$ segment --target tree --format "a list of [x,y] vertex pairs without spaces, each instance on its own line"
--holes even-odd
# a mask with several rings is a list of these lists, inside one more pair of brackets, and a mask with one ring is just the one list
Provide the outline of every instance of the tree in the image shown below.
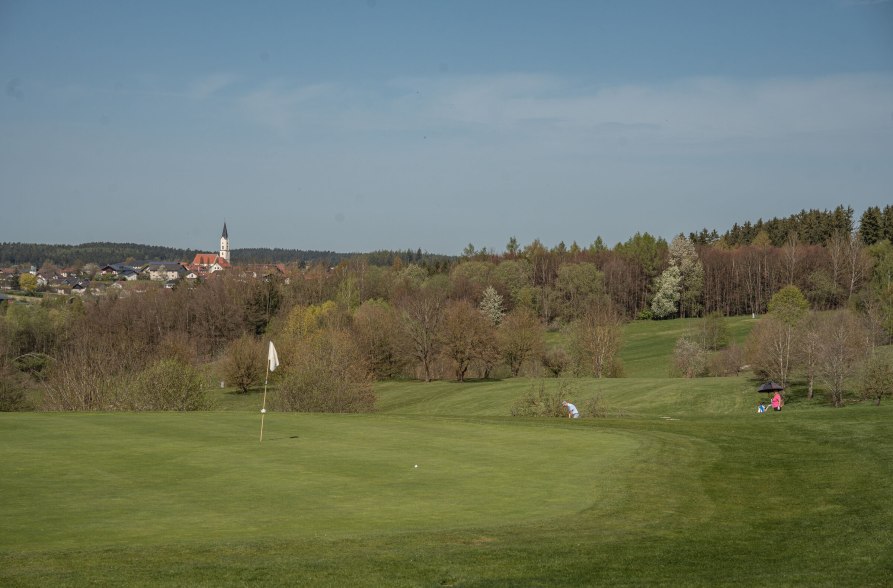
[[655,288],[656,292],[652,301],[651,308],[653,318],[660,319],[675,315],[680,296],[681,272],[677,266],[671,265],[664,271],[656,281]]
[[762,318],[754,327],[746,340],[745,353],[748,362],[759,377],[774,380],[786,385],[790,363],[790,332],[788,328],[777,316],[769,315]]
[[480,310],[493,326],[498,326],[501,322],[505,313],[502,305],[503,299],[493,286],[488,286],[484,291],[481,302],[479,306]]
[[307,306],[299,305],[292,308],[286,319],[285,334],[290,337],[299,339],[310,335],[324,328],[333,324],[333,317],[337,310],[337,305],[332,301],[326,301],[322,303]]
[[680,288],[679,309],[680,317],[697,316],[701,309],[700,298],[703,292],[704,276],[703,267],[693,243],[682,235],[678,235],[671,243],[669,249],[670,263],[677,266],[680,271]]
[[503,358],[508,365],[512,376],[517,378],[524,363],[529,360],[542,355],[545,344],[544,330],[535,312],[529,308],[519,307],[510,312],[499,325],[497,333],[498,346]]
[[295,343],[288,353],[287,360],[283,362],[283,374],[278,393],[273,397],[273,403],[278,409],[286,411],[347,413],[370,412],[374,410],[375,396],[370,375],[361,353],[347,333],[337,329],[327,328],[318,331]]
[[756,352],[759,359],[755,363],[766,369],[773,379],[778,379],[783,386],[787,386],[794,349],[796,329],[806,314],[808,307],[808,303],[800,290],[795,286],[786,286],[780,290],[771,298],[768,306],[769,314],[762,322],[768,321],[768,326],[760,330],[760,345],[764,348]]
[[874,400],[877,407],[880,404],[882,397],[893,395],[893,364],[888,356],[875,353],[866,361],[862,371],[861,380],[861,392],[863,398]]
[[453,362],[457,381],[464,382],[467,371],[473,361],[480,358],[492,338],[492,327],[481,313],[467,301],[462,300],[448,302],[445,308],[440,339],[443,355]]
[[883,216],[879,207],[875,206],[866,208],[860,219],[859,234],[861,242],[865,245],[870,246],[884,238]]
[[701,343],[691,337],[679,337],[674,347],[673,356],[673,367],[676,372],[687,378],[693,378],[705,375],[707,370],[707,352]]
[[431,374],[432,364],[440,346],[439,338],[443,317],[444,298],[442,294],[435,289],[424,287],[413,295],[407,295],[402,298],[399,304],[403,330],[410,343],[409,354],[411,358],[421,363],[424,373],[425,382],[431,382]]
[[587,308],[605,296],[604,276],[593,263],[581,263],[565,263],[559,266],[555,283],[555,287],[558,298],[558,311],[563,319],[569,322],[582,316]]
[[818,315],[812,313],[804,319],[799,335],[799,339],[795,349],[797,359],[796,363],[799,365],[807,379],[807,398],[811,400],[814,396],[814,385],[817,377],[820,357],[819,353],[822,335]]
[[379,300],[367,300],[354,312],[352,326],[354,340],[372,372],[378,378],[392,378],[401,372],[405,364],[407,353],[401,331],[400,319],[393,307],[386,302]]
[[509,240],[506,246],[506,254],[508,257],[512,257],[516,256],[520,248],[516,237],[512,236]]
[[701,345],[707,350],[714,351],[721,349],[727,346],[729,341],[729,332],[728,327],[724,319],[720,313],[715,311],[710,313],[702,320],[699,330],[699,337]]
[[29,292],[34,292],[37,287],[37,280],[36,276],[30,273],[22,273],[18,279],[19,287],[22,291]]
[[263,343],[252,336],[246,334],[232,342],[228,347],[224,361],[224,376],[227,382],[239,389],[241,393],[247,393],[251,387],[256,385],[263,381],[265,373],[264,353],[265,349]]
[[579,368],[586,373],[590,373],[598,378],[619,376],[622,370],[619,353],[622,342],[622,319],[610,304],[592,305],[583,316],[570,327],[571,348]]
[[867,346],[867,336],[858,318],[851,311],[840,311],[822,320],[819,350],[818,373],[819,377],[828,387],[834,407],[843,407],[843,395],[846,382],[854,373],[857,364],[864,357]]

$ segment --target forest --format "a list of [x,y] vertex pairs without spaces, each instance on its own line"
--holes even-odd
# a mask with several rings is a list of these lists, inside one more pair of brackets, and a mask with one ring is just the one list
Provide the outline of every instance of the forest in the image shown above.
[[[674,358],[674,376],[689,377],[736,374],[747,363],[759,374],[784,382],[795,369],[808,372],[809,387],[831,363],[839,370],[825,380],[837,395],[858,369],[872,369],[882,383],[890,371],[889,363],[874,359],[874,350],[890,343],[893,330],[893,222],[889,207],[867,209],[856,230],[851,208],[744,226],[715,238],[680,234],[669,243],[644,232],[610,249],[598,240],[587,248],[562,243],[549,249],[537,240],[523,246],[511,238],[504,252],[477,251],[471,244],[458,259],[389,255],[387,265],[375,265],[364,255],[349,256],[333,266],[320,262],[264,279],[245,279],[236,272],[225,272],[197,285],[90,297],[48,295],[0,305],[0,400],[3,410],[191,410],[207,408],[206,388],[220,380],[245,392],[263,383],[267,346],[273,341],[283,363],[273,376],[280,410],[352,412],[374,410],[374,381],[390,379],[434,380],[571,374],[622,378],[622,327],[627,321],[701,317],[702,328],[679,339]],[[722,316],[765,315],[743,348],[729,343],[722,331]],[[731,242],[756,226],[761,227],[745,244]],[[782,241],[768,233],[783,225],[790,230]]]

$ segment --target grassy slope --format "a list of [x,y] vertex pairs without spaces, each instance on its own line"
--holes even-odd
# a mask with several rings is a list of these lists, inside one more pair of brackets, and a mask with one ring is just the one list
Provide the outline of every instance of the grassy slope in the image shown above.
[[632,324],[624,357],[629,379],[576,381],[578,398],[597,393],[623,417],[597,420],[516,419],[506,416],[513,401],[536,383],[525,379],[480,383],[389,383],[378,387],[379,415],[267,415],[264,444],[257,443],[259,394],[221,396],[221,405],[236,411],[197,414],[0,414],[0,521],[0,584],[5,585],[444,585],[890,585],[893,580],[893,512],[888,501],[893,487],[893,405],[855,405],[837,410],[795,399],[782,414],[756,415],[754,384],[743,377],[688,381],[665,378],[665,354],[681,325],[672,322]]

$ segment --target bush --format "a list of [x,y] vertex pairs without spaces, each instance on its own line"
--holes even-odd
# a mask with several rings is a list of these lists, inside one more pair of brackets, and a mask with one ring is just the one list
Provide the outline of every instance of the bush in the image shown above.
[[710,356],[707,369],[710,376],[724,377],[725,376],[735,376],[739,374],[743,363],[743,350],[736,344],[733,343],[726,348]]
[[609,415],[609,411],[600,394],[596,394],[595,396],[586,400],[582,403],[581,416],[595,418],[605,418]]
[[347,413],[370,412],[374,410],[375,397],[370,374],[357,347],[346,333],[333,330],[322,330],[296,343],[288,365],[284,365],[284,375],[279,387],[279,392],[273,399],[274,408],[285,411]]
[[863,399],[873,400],[879,407],[882,397],[893,395],[893,364],[888,357],[876,354],[866,361],[861,371],[860,386],[861,395]]
[[692,378],[702,376],[707,373],[707,356],[706,351],[701,344],[697,341],[688,337],[681,337],[676,343],[673,353],[673,371],[674,375],[680,375],[687,378]]
[[25,392],[20,388],[15,380],[10,375],[0,373],[0,412],[14,412],[31,410],[32,408],[26,397]]
[[223,364],[224,376],[228,384],[238,388],[241,393],[247,393],[251,387],[259,384],[264,381],[267,366],[264,355],[265,345],[250,335],[244,335],[229,344]]
[[123,407],[130,410],[157,411],[188,411],[207,410],[211,408],[211,402],[207,394],[204,380],[194,368],[177,360],[167,359],[157,362],[139,374],[126,392]]
[[570,358],[563,348],[557,348],[549,350],[543,354],[541,360],[544,367],[556,378],[560,376],[567,368],[570,362]]
[[562,390],[563,386],[551,391],[546,390],[545,381],[539,381],[526,395],[516,401],[511,408],[511,416],[528,417],[562,417],[567,415],[567,410],[561,405],[564,397]]

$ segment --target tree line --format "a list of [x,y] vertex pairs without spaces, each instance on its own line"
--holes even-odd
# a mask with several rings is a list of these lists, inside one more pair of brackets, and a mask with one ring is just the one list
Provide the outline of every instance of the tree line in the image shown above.
[[[44,265],[79,268],[89,264],[101,266],[124,261],[191,261],[200,250],[136,244],[103,242],[73,245],[4,242],[0,244],[0,266],[18,266],[33,265],[38,268]],[[441,268],[448,266],[456,257],[424,252],[420,249],[396,251],[379,250],[368,253],[341,253],[329,251],[271,248],[241,248],[232,250],[232,263],[243,263],[272,264],[281,263],[300,267],[316,263],[333,266],[347,259],[362,255],[371,265],[391,265],[397,257],[405,262]]]
[[[523,247],[512,237],[501,254],[467,248],[463,257],[450,262],[416,263],[394,254],[387,265],[375,265],[365,256],[346,257],[333,267],[322,261],[282,276],[245,280],[236,272],[224,272],[198,285],[133,293],[123,291],[96,298],[46,297],[41,304],[4,304],[0,324],[0,394],[12,397],[31,380],[43,388],[43,408],[59,410],[187,409],[205,406],[201,387],[220,378],[246,391],[262,380],[265,341],[276,341],[283,364],[274,374],[280,409],[345,411],[370,410],[374,405],[373,381],[388,378],[451,379],[574,374],[615,377],[625,373],[619,357],[624,320],[774,314],[773,298],[788,287],[796,288],[811,311],[846,310],[870,326],[873,345],[888,344],[893,327],[893,245],[885,239],[868,244],[860,231],[836,232],[825,244],[804,244],[794,232],[778,247],[762,232],[748,244],[731,247],[720,241],[707,245],[680,234],[669,243],[644,232],[610,249],[599,239],[586,248],[561,244],[550,248],[536,240]],[[742,364],[731,351],[717,356],[715,369],[738,369]],[[547,331],[561,331],[561,345],[546,346]],[[703,373],[697,362],[679,371],[683,375]]]

